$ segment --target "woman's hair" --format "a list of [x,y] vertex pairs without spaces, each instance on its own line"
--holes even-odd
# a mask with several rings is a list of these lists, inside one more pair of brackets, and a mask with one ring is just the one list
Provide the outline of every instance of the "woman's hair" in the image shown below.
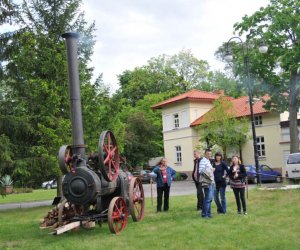
[[232,161],[234,157],[238,158],[238,163],[240,166],[241,162],[240,157],[237,155],[233,155],[231,158],[231,165],[233,165]]
[[160,160],[160,164],[164,163],[163,162],[163,161],[167,161],[168,160],[164,157]]
[[222,154],[219,152],[217,152],[214,157],[215,161],[216,159],[216,157],[219,156],[221,157],[220,161],[224,160],[223,159]]

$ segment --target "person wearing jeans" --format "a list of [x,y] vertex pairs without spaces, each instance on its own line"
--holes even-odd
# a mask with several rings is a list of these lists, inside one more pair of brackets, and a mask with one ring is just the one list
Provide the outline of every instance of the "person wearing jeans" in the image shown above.
[[214,189],[214,183],[211,183],[209,184],[203,188],[204,194],[204,201],[202,211],[202,217],[205,218],[210,218],[212,217],[211,212],[211,205],[213,197]]
[[[215,154],[215,159],[213,164],[214,172],[215,187],[214,196],[214,200],[216,204],[217,208],[217,212],[220,214],[225,214],[227,210],[226,195],[226,185],[227,187],[226,178],[227,174],[228,176],[229,170],[227,164],[223,161],[222,160],[222,154],[218,152],[218,153]],[[220,203],[220,199],[221,197],[221,201]]]
[[200,177],[199,180],[202,185],[202,187],[204,195],[204,199],[203,203],[202,212],[201,214],[203,218],[211,218],[211,203],[213,198],[214,186],[214,180],[213,167],[212,167],[210,159],[211,155],[211,151],[210,149],[206,149],[204,155],[204,156],[201,160],[199,166],[199,173]]
[[247,176],[245,166],[241,164],[240,158],[236,155],[232,157],[232,164],[230,167],[229,171],[230,185],[233,190],[234,193],[237,206],[237,210],[238,214],[241,214],[241,208],[243,209],[243,213],[247,216],[247,211],[245,195],[245,179]]

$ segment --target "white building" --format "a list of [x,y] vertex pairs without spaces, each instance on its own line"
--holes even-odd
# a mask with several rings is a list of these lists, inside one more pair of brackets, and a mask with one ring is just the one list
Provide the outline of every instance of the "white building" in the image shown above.
[[[199,133],[197,127],[203,120],[203,115],[212,109],[214,100],[218,99],[224,93],[220,91],[212,93],[196,90],[192,90],[183,94],[170,98],[151,107],[154,109],[161,109],[162,111],[164,148],[165,156],[168,160],[170,165],[177,171],[190,173],[193,168],[193,151],[199,144]],[[257,147],[259,155],[259,160],[260,164],[266,164],[275,169],[281,169],[285,164],[285,157],[289,152],[289,142],[288,123],[281,120],[280,114],[268,111],[263,108],[264,103],[258,100],[253,106],[255,118],[257,141]],[[236,99],[230,99],[236,112],[236,117],[249,117],[249,133],[252,133],[250,119],[250,115],[249,100],[247,95]],[[251,139],[242,146],[242,155],[244,164],[254,164],[254,158],[253,141]]]

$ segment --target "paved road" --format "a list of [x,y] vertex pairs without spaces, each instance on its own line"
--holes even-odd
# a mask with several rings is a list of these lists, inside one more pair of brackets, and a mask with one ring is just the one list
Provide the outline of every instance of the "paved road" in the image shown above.
[[[173,182],[172,184],[170,196],[188,195],[195,194],[196,196],[196,191],[194,183],[191,181],[181,181],[177,182]],[[44,206],[49,206],[51,205],[53,200],[49,200],[47,201],[43,201],[29,202],[19,203],[1,204],[0,207],[0,211],[12,209],[23,208],[28,208]],[[145,195],[147,197],[151,197],[151,184],[143,184]],[[266,184],[262,184],[262,188],[275,187],[279,187],[283,185],[281,184],[273,183],[270,183]],[[153,197],[156,197],[156,185],[155,182],[152,186]],[[256,187],[256,185],[249,185],[249,189],[252,189]],[[227,191],[229,192],[233,191],[229,188],[227,188]]]

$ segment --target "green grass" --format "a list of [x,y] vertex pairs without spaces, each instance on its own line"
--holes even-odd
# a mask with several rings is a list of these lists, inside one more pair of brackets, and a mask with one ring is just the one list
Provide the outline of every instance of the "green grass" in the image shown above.
[[44,189],[41,189],[37,190],[33,190],[33,192],[29,193],[10,194],[3,197],[0,196],[0,204],[14,203],[27,202],[34,201],[53,200],[53,199],[56,195],[57,190],[55,189],[48,190]]
[[233,249],[299,249],[300,243],[299,233],[300,229],[300,190],[281,190],[273,191],[251,190],[247,201],[249,215],[236,215],[236,207],[232,192],[228,193],[228,215],[217,215],[214,203],[212,208],[214,213],[212,219],[201,219],[196,209],[196,196],[178,196],[170,198],[170,212],[156,214],[155,206],[151,206],[149,199],[147,199],[145,219],[138,223],[132,223],[131,217],[125,230],[119,236],[111,234],[106,223],[91,230],[83,229],[76,232],[70,232],[57,236],[48,235],[49,230],[40,230],[38,226],[40,220],[50,208],[38,208],[0,212],[0,249],[119,249],[125,250],[138,249]]

